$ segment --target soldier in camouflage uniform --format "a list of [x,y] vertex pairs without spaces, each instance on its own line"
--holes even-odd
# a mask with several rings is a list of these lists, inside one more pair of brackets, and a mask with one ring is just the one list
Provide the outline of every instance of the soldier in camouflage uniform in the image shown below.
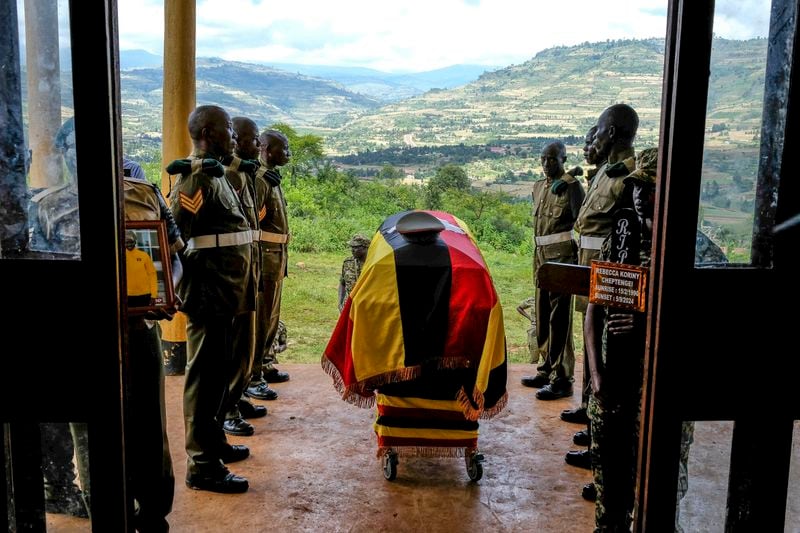
[[248,480],[229,472],[225,464],[244,459],[250,454],[246,446],[228,444],[222,425],[223,416],[239,398],[229,395],[229,386],[233,377],[249,359],[252,344],[234,341],[243,337],[238,333],[249,327],[255,307],[256,287],[252,265],[252,233],[245,210],[238,195],[224,175],[225,169],[219,161],[231,155],[235,138],[229,113],[217,106],[200,106],[191,113],[188,124],[194,150],[189,158],[193,172],[180,176],[175,183],[171,207],[175,220],[187,245],[183,255],[184,275],[177,288],[187,320],[187,345],[188,361],[185,376],[184,394],[185,446],[188,455],[186,485],[194,489],[228,493],[241,493],[249,489]]
[[[630,532],[634,500],[636,460],[638,441],[640,405],[645,340],[644,313],[636,313],[589,303],[586,316],[586,351],[590,369],[593,393],[589,401],[588,412],[591,422],[591,465],[596,493],[595,532]],[[636,161],[636,168],[623,182],[632,184],[632,202],[640,223],[639,265],[650,267],[652,223],[654,205],[657,159],[657,148],[642,150]],[[611,235],[602,244],[601,258],[608,261],[611,256]],[[610,336],[614,338],[615,351],[609,349]]]
[[538,364],[541,360],[540,354],[536,340],[536,320],[534,311],[535,303],[535,297],[528,297],[517,306],[517,311],[530,322],[527,332],[527,344],[529,352],[531,364]]
[[76,258],[80,256],[81,250],[77,179],[77,161],[74,118],[69,118],[62,125],[54,137],[53,144],[62,157],[64,162],[61,183],[44,189],[33,189],[29,207],[29,217],[31,222],[29,247],[31,251],[50,253]]
[[[572,236],[572,229],[585,194],[583,187],[577,179],[564,171],[566,148],[562,142],[554,141],[542,148],[541,161],[545,179],[534,182],[532,191],[535,247],[533,269],[534,275],[541,265],[548,261],[573,264],[577,263],[577,246]],[[535,312],[537,327],[537,347],[544,362],[537,367],[537,375],[523,377],[522,385],[541,388],[535,395],[538,400],[551,400],[571,396],[574,367],[574,350],[572,336],[572,294],[553,293],[537,286],[535,293]]]
[[360,234],[355,234],[348,243],[351,248],[352,256],[347,258],[343,261],[340,279],[338,289],[338,303],[339,311],[341,312],[345,304],[346,299],[354,287],[363,267],[371,240]]
[[278,330],[272,345],[272,352],[275,354],[281,353],[287,349],[288,341],[288,331],[284,321],[279,319],[278,326]]

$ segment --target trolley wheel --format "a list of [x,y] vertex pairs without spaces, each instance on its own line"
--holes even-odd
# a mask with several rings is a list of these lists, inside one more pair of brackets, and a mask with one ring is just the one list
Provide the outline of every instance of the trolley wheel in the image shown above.
[[481,479],[483,474],[483,470],[482,463],[484,461],[484,457],[482,453],[475,452],[475,453],[468,455],[466,459],[467,467],[467,472],[469,477],[471,481],[477,481]]
[[383,457],[383,474],[386,480],[391,481],[395,479],[397,475],[397,471],[398,457],[397,453],[392,451],[387,451]]

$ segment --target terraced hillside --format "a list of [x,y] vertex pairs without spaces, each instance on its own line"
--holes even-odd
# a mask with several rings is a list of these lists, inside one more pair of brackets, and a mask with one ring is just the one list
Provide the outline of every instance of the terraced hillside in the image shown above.
[[[544,50],[528,61],[482,75],[477,81],[451,90],[431,90],[423,95],[373,110],[347,123],[337,131],[327,136],[326,145],[334,153],[351,153],[394,146],[481,144],[504,138],[582,136],[603,108],[618,101],[633,105],[640,114],[639,144],[655,144],[660,116],[664,45],[663,38],[586,43],[570,47],[557,47]],[[752,58],[764,58],[766,40],[732,41],[716,39],[710,93],[710,122],[724,122],[728,110],[753,109],[752,119],[735,125],[735,129],[744,131],[755,127],[759,118],[763,80],[763,63]]]

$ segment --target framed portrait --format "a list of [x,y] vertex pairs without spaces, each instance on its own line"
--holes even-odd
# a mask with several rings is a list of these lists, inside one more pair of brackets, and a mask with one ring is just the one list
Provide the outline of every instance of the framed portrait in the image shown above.
[[142,314],[162,308],[170,308],[175,306],[175,294],[172,281],[171,262],[165,224],[164,220],[145,220],[135,221],[127,220],[125,227],[125,246],[128,310],[131,315]]

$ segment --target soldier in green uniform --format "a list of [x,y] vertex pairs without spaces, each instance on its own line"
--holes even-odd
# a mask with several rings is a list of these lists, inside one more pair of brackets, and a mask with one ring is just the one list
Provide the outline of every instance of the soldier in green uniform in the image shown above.
[[[595,532],[628,532],[631,524],[634,500],[636,453],[638,442],[645,332],[644,314],[588,303],[585,326],[586,351],[590,369],[593,393],[589,401],[588,413],[591,421],[591,466],[596,494],[595,521]],[[651,246],[658,148],[649,148],[639,153],[634,170],[623,181],[632,185],[631,198],[635,213],[639,220],[639,266],[650,267]],[[612,238],[609,234],[602,245],[601,259],[611,260]]]
[[[577,445],[582,446],[588,446],[590,439],[590,433],[588,428],[589,422],[586,412],[589,397],[591,393],[590,376],[587,359],[584,355],[583,359],[582,388],[581,403],[579,407],[562,411],[560,418],[564,421],[586,425],[586,429],[581,430],[576,433],[573,438],[573,442]],[[597,153],[594,147],[594,141],[598,127],[595,125],[588,130],[585,136],[585,143],[583,148],[583,152],[585,160],[591,167],[587,169],[586,173],[587,177],[587,184],[591,183],[598,170],[598,165],[602,165],[603,161],[598,161]],[[584,490],[584,496],[592,499],[591,493],[592,489]],[[588,467],[588,462],[583,458],[584,463],[579,465]]]
[[371,240],[360,234],[355,234],[348,243],[351,248],[352,255],[344,260],[342,266],[338,289],[338,308],[341,313],[347,297],[352,290],[361,272]]
[[[574,227],[579,236],[578,264],[589,266],[594,259],[599,259],[601,245],[610,231],[613,214],[617,209],[631,207],[631,190],[624,184],[624,179],[634,168],[635,164],[633,143],[638,127],[639,120],[636,111],[627,104],[615,104],[605,109],[598,118],[595,136],[589,151],[594,150],[596,159],[597,171],[592,179]],[[566,462],[573,465],[588,468],[590,458],[588,450],[568,451],[565,458]],[[575,308],[584,315],[584,324],[587,301],[586,296],[575,296]],[[573,419],[581,418],[580,413],[574,417],[566,416]],[[584,333],[584,347],[587,339]]]
[[278,392],[269,387],[268,383],[287,381],[289,377],[288,373],[279,371],[274,365],[276,355],[271,348],[278,330],[283,278],[287,275],[289,231],[286,203],[281,185],[282,177],[277,167],[287,164],[291,156],[287,137],[278,130],[267,130],[260,134],[260,167],[256,174],[256,203],[260,233],[261,269],[263,290],[259,294],[259,304],[257,308],[257,321],[255,354],[249,384],[245,391],[246,396],[263,400],[275,400]]
[[[259,246],[258,216],[255,206],[255,175],[258,168],[257,160],[260,146],[258,127],[254,121],[245,117],[233,117],[232,122],[236,140],[235,157],[226,170],[225,176],[239,196],[242,205],[245,211],[254,239],[251,247],[253,275],[256,280],[259,293],[264,289],[261,280],[261,266]],[[246,363],[238,368],[230,384],[230,396],[239,398],[238,402],[232,403],[231,409],[227,412],[223,424],[223,429],[228,435],[249,436],[254,434],[256,428],[245,419],[267,416],[267,407],[252,404],[243,393],[249,382],[255,350],[255,343],[257,327],[255,310],[250,319],[248,328],[244,328],[238,333],[244,337],[237,342],[246,343],[250,346]],[[261,298],[257,295],[256,306]]]
[[600,163],[597,159],[597,153],[594,147],[594,141],[597,131],[597,126],[593,125],[587,132],[585,136],[585,140],[583,149],[584,159],[591,167],[587,169],[586,176],[587,184],[590,185],[598,170],[598,166]]
[[224,415],[239,397],[230,398],[229,386],[233,377],[249,359],[250,342],[236,342],[245,337],[239,332],[250,327],[251,313],[255,310],[256,286],[252,266],[252,233],[245,210],[238,195],[224,175],[224,168],[219,161],[231,155],[235,138],[229,114],[219,106],[204,105],[196,108],[190,115],[188,125],[194,148],[189,158],[193,172],[179,176],[172,192],[171,210],[187,245],[183,255],[184,275],[176,290],[183,303],[182,310],[187,316],[187,362],[184,390],[185,447],[188,455],[186,484],[189,488],[227,493],[244,493],[249,487],[247,480],[230,472],[224,464],[245,459],[250,453],[246,446],[229,444],[222,427]]
[[[631,206],[630,190],[626,191],[624,179],[634,168],[634,153],[633,143],[638,127],[638,115],[634,109],[625,104],[616,104],[604,110],[598,119],[597,128],[593,143],[589,150],[594,149],[596,161],[599,165],[584,199],[574,226],[575,231],[580,234],[579,253],[579,265],[590,265],[592,260],[599,258],[601,245],[610,230],[612,213],[617,209]],[[584,310],[587,303],[586,297],[581,297],[576,300],[578,310]]]
[[[564,171],[566,148],[562,142],[554,141],[544,147],[540,156],[545,178],[533,184],[533,211],[535,248],[533,266],[534,275],[542,264],[548,261],[573,264],[577,263],[577,246],[572,236],[572,229],[585,194],[583,187],[577,179]],[[536,338],[538,350],[544,362],[537,367],[537,373],[534,377],[527,376],[522,379],[523,386],[540,387],[535,396],[541,400],[551,400],[571,396],[573,392],[574,352],[572,337],[572,295],[552,292],[537,287],[535,293]]]

